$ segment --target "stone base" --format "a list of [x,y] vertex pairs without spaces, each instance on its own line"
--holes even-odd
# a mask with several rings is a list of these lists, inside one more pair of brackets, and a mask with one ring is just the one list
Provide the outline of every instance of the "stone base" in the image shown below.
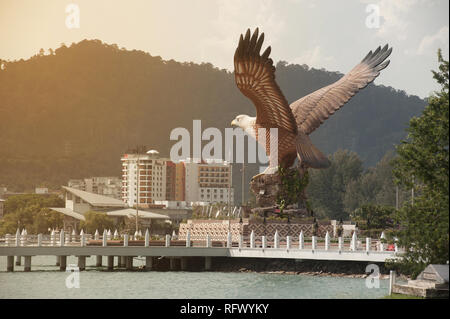
[[[282,181],[281,176],[277,173],[273,174],[263,175],[257,175],[253,177],[250,183],[250,189],[255,195],[257,208],[252,209],[252,212],[261,215],[264,213],[272,213],[276,209],[280,209],[277,205],[277,200],[282,191]],[[283,212],[292,216],[299,217],[306,217],[310,216],[306,204],[306,195],[304,190],[297,195],[297,203],[288,206],[284,208]],[[306,169],[302,168],[289,168],[286,175],[295,176],[292,173],[300,172],[300,179],[306,173]]]

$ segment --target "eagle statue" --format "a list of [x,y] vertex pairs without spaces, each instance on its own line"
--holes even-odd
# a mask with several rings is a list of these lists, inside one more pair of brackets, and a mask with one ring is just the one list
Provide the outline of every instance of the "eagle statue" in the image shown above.
[[[390,61],[386,60],[393,50],[387,44],[383,48],[378,47],[374,52],[370,51],[363,60],[345,75],[335,82],[297,100],[290,105],[275,81],[275,68],[272,60],[269,56],[271,51],[270,45],[261,55],[260,53],[264,39],[264,33],[259,35],[258,27],[252,35],[249,28],[244,37],[242,33],[234,56],[235,80],[237,86],[242,93],[252,101],[256,108],[256,117],[245,115],[239,115],[231,122],[231,126],[238,126],[264,146],[269,160],[269,165],[265,171],[257,176],[265,174],[275,174],[278,169],[278,165],[284,168],[290,168],[298,158],[298,167],[321,169],[329,167],[330,163],[327,157],[311,143],[309,135],[359,91],[364,88],[376,78],[384,68],[388,66]],[[271,154],[270,143],[277,143],[277,155]],[[277,139],[273,138],[270,134],[270,129],[277,128]],[[258,131],[265,132],[265,136],[258,136]]]

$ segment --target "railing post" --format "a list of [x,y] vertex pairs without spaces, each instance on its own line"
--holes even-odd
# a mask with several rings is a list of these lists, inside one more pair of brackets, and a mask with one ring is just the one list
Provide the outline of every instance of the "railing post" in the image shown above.
[[366,251],[369,252],[371,248],[371,239],[370,237],[366,237]]
[[206,237],[206,247],[211,247],[211,238],[209,234],[207,234]]
[[64,230],[63,228],[60,232],[60,246],[63,247],[65,243],[65,237]]
[[5,237],[5,242],[6,246],[9,246],[10,244],[10,234],[6,234]]
[[128,245],[128,237],[129,235],[128,234],[124,234],[124,247],[127,247]]
[[71,236],[71,242],[74,241],[76,241],[76,236],[75,229],[73,229]]
[[304,249],[304,238],[303,231],[301,231],[299,237],[299,249]]
[[265,249],[267,247],[266,236],[262,236],[262,248]]
[[356,251],[357,240],[356,231],[354,231],[352,237],[350,248],[352,251]]
[[119,238],[119,234],[116,228],[113,236],[113,238]]
[[19,229],[17,229],[15,241],[15,245],[16,247],[20,246],[20,234]]
[[170,247],[170,240],[171,236],[168,234],[166,234],[165,241],[165,247]]
[[109,228],[107,234],[107,239],[110,240],[111,240],[111,231]]
[[52,230],[51,235],[51,246],[55,246],[55,237],[56,235],[54,230]]
[[341,251],[343,250],[343,237],[339,237],[338,240],[338,250]]
[[102,246],[105,247],[107,246],[107,233],[106,229],[104,229],[102,239]]
[[242,249],[243,245],[243,240],[244,242],[243,235],[240,235],[239,238],[239,249]]
[[231,232],[228,232],[227,237],[227,248],[231,248],[232,246],[232,236]]
[[97,228],[94,235],[94,240],[99,240],[99,233]]
[[186,247],[190,247],[191,245],[191,239],[190,230],[188,230],[186,236]]
[[149,247],[150,235],[148,228],[147,229],[145,235],[145,247]]
[[274,235],[274,248],[278,249],[279,247],[279,235],[277,229]]
[[286,236],[286,249],[289,250],[290,250],[291,246],[291,238],[288,234],[288,236]]
[[316,250],[317,242],[317,238],[316,236],[312,236],[312,250]]
[[330,246],[330,237],[328,232],[327,230],[325,237],[325,250],[329,250]]
[[253,229],[250,235],[250,248],[255,248],[255,236],[254,231]]
[[37,246],[40,247],[42,246],[42,234],[38,234],[37,241]]
[[27,233],[26,229],[23,229],[21,235],[21,246],[26,246]]
[[85,239],[86,241],[85,235],[83,229],[82,229],[80,233],[80,244],[83,248],[85,245]]
[[380,238],[380,251],[384,251],[384,243],[382,242],[385,238],[385,236],[384,232],[382,232]]

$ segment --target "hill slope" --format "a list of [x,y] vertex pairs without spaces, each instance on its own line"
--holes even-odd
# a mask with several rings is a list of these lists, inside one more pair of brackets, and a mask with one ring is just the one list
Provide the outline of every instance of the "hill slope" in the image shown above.
[[[55,50],[53,55],[37,55],[25,61],[4,62],[0,75],[0,183],[17,190],[29,189],[38,185],[57,187],[72,178],[107,175],[120,175],[120,157],[128,148],[141,144],[157,149],[167,157],[174,142],[169,140],[170,131],[177,126],[192,130],[192,119],[201,119],[203,128],[210,127],[225,128],[237,114],[256,114],[253,105],[235,87],[233,73],[215,68],[210,64],[181,63],[163,60],[141,51],[120,49],[115,45],[107,45],[98,40],[84,40],[69,47],[63,46]],[[373,165],[405,135],[405,127],[411,117],[419,114],[425,105],[425,101],[389,87],[369,85],[311,135],[314,142],[324,153],[330,153],[340,148],[355,150],[368,165]],[[340,74],[280,62],[277,66],[277,79],[289,102],[339,79]],[[240,198],[239,171],[235,168],[236,197]],[[253,164],[247,171],[249,179],[257,170]]]

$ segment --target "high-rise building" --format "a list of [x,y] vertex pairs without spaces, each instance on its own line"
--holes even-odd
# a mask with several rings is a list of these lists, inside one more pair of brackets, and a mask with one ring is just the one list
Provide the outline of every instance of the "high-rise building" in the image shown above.
[[[121,158],[122,164],[122,200],[132,207],[139,203],[139,207],[145,208],[156,201],[166,200],[167,166],[168,159],[160,158],[158,151],[152,150],[144,154],[126,154]],[[139,192],[136,191],[139,187]]]

